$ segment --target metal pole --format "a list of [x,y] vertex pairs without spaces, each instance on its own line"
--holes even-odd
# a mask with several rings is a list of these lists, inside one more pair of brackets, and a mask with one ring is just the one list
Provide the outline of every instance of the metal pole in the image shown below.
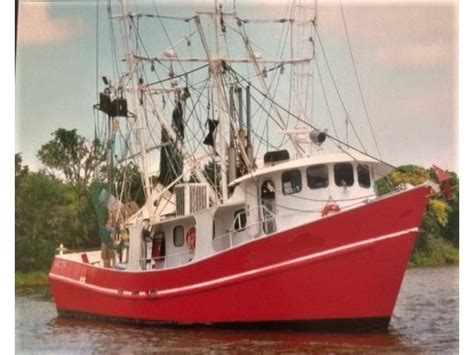
[[251,136],[252,134],[251,113],[251,101],[250,90],[250,86],[246,86],[246,109],[247,113],[246,117],[247,121],[247,142],[246,153],[248,157],[248,158],[251,162],[252,166],[254,165],[254,160],[252,142]]
[[107,137],[108,135],[107,144],[107,181],[109,188],[109,192],[112,193],[113,183],[113,117],[107,115],[108,119],[108,126]]
[[[236,176],[236,156],[237,158],[236,148],[234,142],[235,134],[232,123],[229,127],[230,145],[228,153],[228,182],[235,180]],[[229,109],[230,115],[229,119],[233,122],[235,115],[234,92],[233,86],[229,86]]]
[[241,87],[237,87],[235,90],[237,94],[238,103],[239,107],[238,117],[239,121],[239,129],[242,130],[244,129],[243,116],[243,108],[242,93],[242,89]]
[[132,106],[137,108],[137,102],[139,103],[138,110],[136,113],[138,126],[135,129],[137,142],[139,147],[143,175],[145,196],[146,198],[146,209],[148,213],[148,217],[152,220],[154,219],[152,201],[151,197],[152,193],[152,188],[150,182],[149,169],[146,155],[146,151],[144,141],[144,131],[146,126],[145,122],[144,101],[144,94],[143,83],[140,82],[135,67],[135,59],[130,44],[131,37],[130,28],[127,19],[132,20],[127,16],[126,3],[125,5],[126,0],[121,0],[122,16],[120,19],[122,29],[124,49],[127,55],[126,58],[129,76],[130,76],[134,90],[134,95],[132,95]]
[[252,129],[251,120],[251,105],[250,86],[246,86],[246,118],[247,138],[247,146],[249,147],[252,145],[251,140]]

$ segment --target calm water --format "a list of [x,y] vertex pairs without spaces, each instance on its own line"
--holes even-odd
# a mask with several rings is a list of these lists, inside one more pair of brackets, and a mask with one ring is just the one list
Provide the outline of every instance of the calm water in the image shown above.
[[58,318],[54,305],[47,289],[25,290],[17,291],[16,302],[16,353],[109,353],[120,354],[157,352],[170,353],[221,353],[225,352],[288,353],[370,353],[374,354],[384,352],[407,353],[458,353],[458,266],[446,268],[412,269],[407,271],[392,322],[388,332],[344,334],[303,331],[226,330],[211,328],[169,328],[146,326],[134,326],[112,323]]

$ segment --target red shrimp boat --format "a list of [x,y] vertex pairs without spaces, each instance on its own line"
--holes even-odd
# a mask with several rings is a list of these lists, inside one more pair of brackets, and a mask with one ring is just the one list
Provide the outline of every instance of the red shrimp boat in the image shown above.
[[[138,158],[147,202],[140,210],[127,214],[126,203],[105,189],[98,194],[96,208],[101,226],[108,217],[113,219],[118,237],[125,235],[126,245],[107,268],[100,250],[56,255],[49,276],[49,282],[59,314],[149,323],[245,325],[266,324],[304,324],[343,328],[386,328],[390,321],[429,193],[428,186],[406,186],[380,197],[374,181],[387,175],[391,169],[389,165],[315,127],[303,115],[299,105],[292,114],[293,102],[285,109],[282,98],[272,96],[265,75],[284,75],[283,67],[294,65],[301,75],[301,65],[314,60],[314,41],[300,53],[301,57],[267,59],[255,51],[244,27],[252,21],[220,7],[209,13],[198,12],[186,18],[130,13],[120,1],[120,15],[108,16],[120,26],[127,67],[114,85],[104,77],[106,87],[96,108],[108,122],[107,141],[109,166]],[[134,47],[133,31],[139,19],[152,17],[191,23],[197,28],[184,37],[184,45],[199,35],[203,58],[186,57],[176,43],[153,58]],[[277,124],[286,139],[286,146],[279,145],[259,159],[253,140],[264,138],[253,125],[252,101],[269,101],[273,106],[266,119]],[[220,35],[215,38],[222,45],[231,42],[229,28],[237,26],[246,57],[230,59],[219,46],[213,51],[202,27],[207,17]],[[208,91],[208,105],[202,105],[209,129],[202,146],[192,148],[203,121],[192,123],[199,106],[193,103],[194,90]],[[182,73],[174,74],[180,63],[206,62],[208,82],[194,86],[188,82],[188,76],[200,74],[198,68],[181,67]],[[168,70],[163,79],[172,86],[156,88],[143,79],[160,70]],[[153,150],[143,128],[156,124],[148,133],[161,136],[161,145]],[[132,144],[119,143],[118,127],[130,127]],[[154,175],[146,155],[159,152],[159,176]],[[315,17],[277,23],[290,25],[294,21],[315,31]],[[242,66],[252,66],[256,75],[245,77],[238,73]],[[336,152],[321,150],[326,139],[336,143]],[[167,106],[156,103],[152,98],[158,93],[172,103]],[[214,173],[212,179],[203,159],[213,158]],[[295,120],[294,129],[284,125],[283,114]],[[121,160],[111,148],[128,147]],[[264,69],[272,63],[278,71]],[[174,107],[171,119],[166,110]],[[107,214],[99,218],[101,207]],[[151,65],[149,69],[136,63]]]

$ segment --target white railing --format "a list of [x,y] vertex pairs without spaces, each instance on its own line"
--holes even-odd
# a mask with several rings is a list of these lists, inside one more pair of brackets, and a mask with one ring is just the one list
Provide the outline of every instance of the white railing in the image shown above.
[[140,258],[140,264],[144,270],[159,269],[163,269],[180,266],[188,263],[193,260],[194,255],[194,251],[186,250],[186,251],[179,253],[158,257],[146,258]]
[[[252,209],[242,211],[236,215],[232,223],[232,230],[217,237],[212,240],[214,251],[220,252],[262,236],[261,228],[263,227],[265,234],[270,234],[276,232],[276,214],[271,211],[264,205],[260,205]],[[194,257],[194,251],[186,250],[186,251],[174,254],[157,257],[140,258],[139,260],[142,270],[148,270],[165,269],[184,265],[192,261]],[[248,222],[250,214],[255,211],[259,211],[259,217],[257,222],[250,224],[246,223],[243,227],[243,216],[245,213],[245,222]],[[259,226],[259,232],[252,236],[249,232],[250,228]],[[220,242],[220,247],[216,248],[215,244]],[[237,230],[235,228],[237,220],[239,222]],[[123,268],[127,263],[123,264]]]
[[[250,235],[248,232],[252,227],[256,226],[260,227],[263,226],[266,234],[270,234],[276,231],[276,215],[265,206],[264,205],[260,205],[248,211],[243,211],[236,215],[231,226],[235,227],[237,219],[239,222],[238,227],[242,226],[241,222],[242,220],[242,214],[246,214],[246,221],[248,221],[251,211],[260,210],[259,219],[257,222],[250,224],[246,224],[244,228],[233,229],[213,239],[213,246],[215,251],[222,251],[243,243],[260,237],[262,233],[259,233],[255,236]],[[220,247],[216,248],[216,244],[220,244]],[[268,216],[264,218],[260,217],[260,216]],[[238,236],[240,240],[235,240]],[[272,226],[270,227],[265,227],[266,226]]]

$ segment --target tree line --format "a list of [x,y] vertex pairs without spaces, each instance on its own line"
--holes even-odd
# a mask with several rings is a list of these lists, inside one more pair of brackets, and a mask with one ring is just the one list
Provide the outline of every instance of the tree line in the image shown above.
[[[104,182],[107,174],[105,164],[105,147],[98,141],[90,142],[78,134],[76,130],[68,130],[61,128],[52,133],[53,138],[39,149],[37,156],[44,167],[38,171],[30,171],[29,167],[23,164],[21,154],[15,154],[15,268],[17,272],[48,271],[60,244],[71,250],[90,249],[100,247],[100,240],[98,236],[98,219],[93,204],[93,183]],[[144,196],[138,168],[133,162],[120,169],[114,169],[117,185],[122,186],[122,177],[127,176],[127,187],[123,196],[124,201],[133,200],[140,204],[144,204]]]
[[[52,133],[52,139],[40,147],[36,155],[44,167],[38,171],[30,171],[29,167],[22,162],[21,154],[15,154],[15,259],[17,272],[48,271],[57,249],[61,243],[70,250],[90,249],[99,247],[98,221],[92,201],[93,183],[98,182],[105,182],[107,174],[105,163],[105,147],[98,141],[90,141],[79,135],[75,129],[71,130],[60,128]],[[439,195],[431,197],[424,216],[412,259],[420,255],[427,256],[433,253],[434,241],[443,241],[456,248],[459,246],[459,189],[454,189],[453,198],[447,202]],[[377,189],[380,194],[395,190],[402,183],[417,185],[429,178],[435,179],[435,171],[412,165],[407,165],[398,168],[389,175],[377,182]],[[144,204],[144,196],[141,179],[138,168],[134,163],[130,163],[112,172],[118,186],[126,186],[123,196],[123,202],[136,201],[140,206]],[[451,172],[451,184],[456,187],[459,183],[456,174]],[[124,176],[127,176],[127,184],[123,184]]]

